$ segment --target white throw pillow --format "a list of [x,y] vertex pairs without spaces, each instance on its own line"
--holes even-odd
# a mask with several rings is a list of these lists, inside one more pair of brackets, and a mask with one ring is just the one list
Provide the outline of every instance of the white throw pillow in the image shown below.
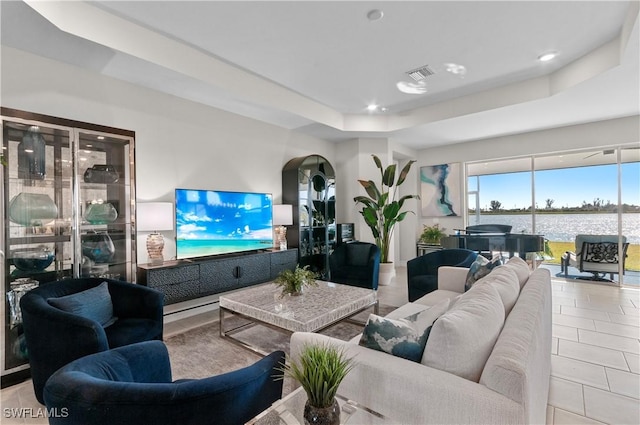
[[485,364],[490,355],[504,323],[504,307],[498,292],[492,285],[474,285],[470,290],[460,297],[454,305],[434,322],[423,355],[421,363],[427,366],[448,372],[472,381],[478,382]]
[[505,317],[508,316],[511,310],[517,301],[520,291],[519,282],[516,273],[512,268],[508,268],[504,266],[500,266],[491,273],[474,284],[476,285],[489,284],[496,288],[501,298],[505,311]]
[[528,280],[531,273],[529,266],[526,261],[519,257],[511,257],[508,261],[504,266],[513,269],[517,276],[520,287],[521,288],[525,285]]

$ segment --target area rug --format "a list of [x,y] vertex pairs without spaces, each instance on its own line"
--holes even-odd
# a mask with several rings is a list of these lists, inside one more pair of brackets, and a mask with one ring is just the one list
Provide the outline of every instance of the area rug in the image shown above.
[[[261,357],[219,336],[219,322],[216,321],[168,338],[165,341],[170,357],[173,379],[196,378],[202,378],[220,374],[247,366],[259,360]],[[237,338],[258,346],[264,351],[269,352],[277,350],[289,351],[289,335],[267,327],[256,325],[233,335]],[[321,332],[322,333],[343,340],[348,340],[361,333],[363,325],[345,321],[337,324]],[[372,310],[368,310],[352,318],[364,323]],[[380,305],[379,314],[384,316],[397,307]],[[240,319],[231,318],[225,321],[226,326],[232,327],[240,323]]]

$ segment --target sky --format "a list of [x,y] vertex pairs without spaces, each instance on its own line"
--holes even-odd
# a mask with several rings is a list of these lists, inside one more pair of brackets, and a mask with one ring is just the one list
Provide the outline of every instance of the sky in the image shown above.
[[[609,201],[613,204],[617,203],[617,165],[603,165],[597,166],[550,170],[535,171],[536,198],[537,208],[542,209],[546,206],[546,199],[553,199],[553,208],[582,206],[583,202],[593,203],[594,199],[599,198],[605,203]],[[531,174],[527,172],[480,176],[480,205],[482,209],[488,208],[491,200],[500,201],[503,209],[526,208],[531,205]],[[622,202],[634,205],[640,205],[640,162],[622,164]],[[476,187],[472,182],[476,179],[471,177],[468,190],[472,190]]]

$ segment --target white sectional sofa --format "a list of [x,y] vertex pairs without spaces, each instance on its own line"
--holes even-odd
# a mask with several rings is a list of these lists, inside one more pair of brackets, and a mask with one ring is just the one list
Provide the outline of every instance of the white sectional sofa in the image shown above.
[[340,393],[402,424],[545,424],[551,360],[551,291],[549,270],[539,268],[531,274],[525,262],[516,257],[475,283],[469,291],[464,292],[467,268],[443,267],[439,269],[439,289],[411,303],[407,303],[389,314],[387,318],[402,318],[438,304],[441,308],[445,299],[451,299],[450,306],[433,324],[421,362],[416,362],[358,345],[359,336],[348,342],[313,333],[294,333],[291,339],[291,355],[294,360],[306,343],[330,343],[343,347],[348,355],[356,357],[357,366],[340,385]]

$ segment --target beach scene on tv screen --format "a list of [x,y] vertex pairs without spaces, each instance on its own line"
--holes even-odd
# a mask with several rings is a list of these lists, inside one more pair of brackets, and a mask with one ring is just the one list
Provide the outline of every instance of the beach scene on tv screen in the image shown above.
[[176,193],[176,242],[177,258],[181,259],[271,248],[273,244],[272,221],[272,200],[270,194],[178,189]]

